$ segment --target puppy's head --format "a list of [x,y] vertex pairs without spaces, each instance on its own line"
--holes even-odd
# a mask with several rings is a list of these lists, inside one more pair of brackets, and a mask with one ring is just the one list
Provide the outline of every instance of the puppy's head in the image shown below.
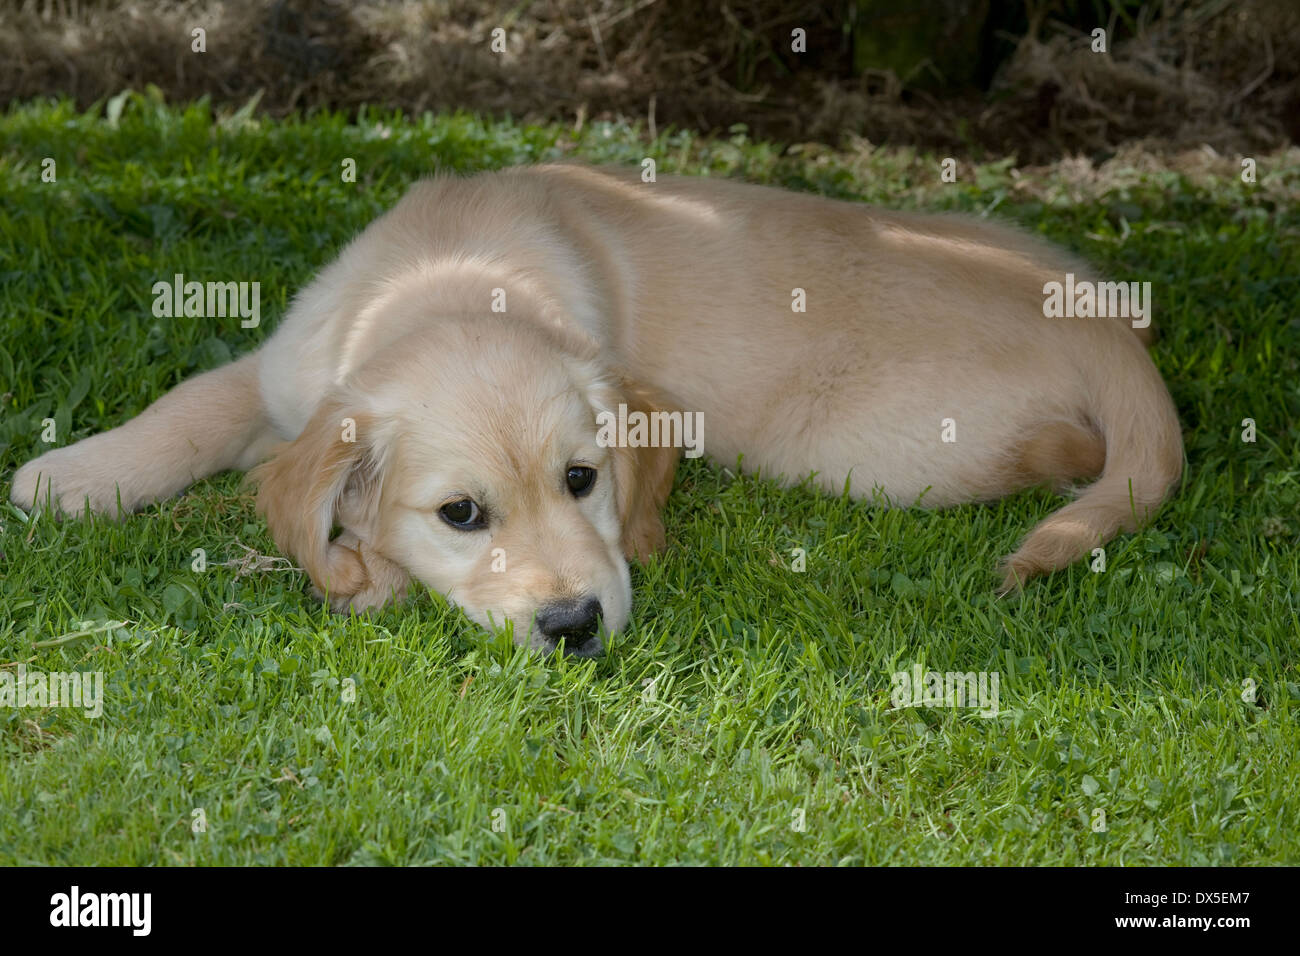
[[411,577],[438,591],[483,627],[512,627],[516,642],[593,657],[602,652],[604,636],[626,625],[632,593],[625,556],[646,557],[664,544],[660,510],[670,490],[678,449],[600,447],[596,415],[623,404],[649,411],[649,399],[542,331],[492,318],[440,321],[435,332],[413,334],[365,365],[319,407],[299,437],[251,476],[259,484],[258,503],[280,548],[297,559],[336,610],[372,608],[402,595]]

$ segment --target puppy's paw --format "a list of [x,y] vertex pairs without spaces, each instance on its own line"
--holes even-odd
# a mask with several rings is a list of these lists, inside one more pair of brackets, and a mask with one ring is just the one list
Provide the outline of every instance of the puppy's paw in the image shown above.
[[[80,515],[87,511],[111,517],[118,516],[118,486],[91,457],[75,445],[50,451],[20,467],[14,475],[10,496],[14,504],[27,511],[45,507],[47,502],[59,514]],[[124,510],[130,510],[132,503],[124,493],[122,504]]]
[[317,588],[317,596],[327,597],[332,611],[342,614],[352,611],[358,614],[364,614],[378,610],[391,603],[399,602],[405,597],[409,581],[407,572],[380,554],[350,531],[346,531],[330,543],[329,550],[330,578],[326,594]]

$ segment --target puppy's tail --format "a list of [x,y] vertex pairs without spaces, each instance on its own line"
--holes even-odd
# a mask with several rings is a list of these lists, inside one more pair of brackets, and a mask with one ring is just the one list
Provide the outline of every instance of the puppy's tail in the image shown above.
[[1039,523],[1023,541],[1016,552],[1002,560],[1003,593],[1014,591],[1033,576],[1064,568],[1110,540],[1119,531],[1133,532],[1153,516],[1182,475],[1183,445],[1175,407],[1160,374],[1136,337],[1100,327],[1096,328],[1095,363],[1088,368],[1089,410],[1104,439],[1106,451],[1103,473],[1079,498]]

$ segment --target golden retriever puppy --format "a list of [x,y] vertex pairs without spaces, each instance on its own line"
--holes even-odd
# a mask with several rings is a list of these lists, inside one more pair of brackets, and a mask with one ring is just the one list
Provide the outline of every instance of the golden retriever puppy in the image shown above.
[[937,507],[999,497],[1033,485],[1097,480],[1039,525],[1002,564],[1004,590],[1066,565],[1151,516],[1180,477],[1183,455],[1176,409],[1128,317],[1048,317],[1048,289],[1093,281],[1087,265],[1017,230],[961,216],[907,214],[732,182],[668,177],[642,183],[637,171],[543,166],[418,183],[301,292],[273,336],[257,352],[180,385],[131,422],[29,462],[15,476],[11,498],[26,508],[48,500],[67,512],[134,510],[225,468],[254,469],[259,505],[280,548],[297,559],[335,609],[375,607],[402,596],[412,575],[487,626],[513,625],[516,641],[592,655],[627,621],[632,598],[625,556],[646,557],[665,543],[660,516],[682,450],[793,482],[812,474],[818,486],[886,503]]

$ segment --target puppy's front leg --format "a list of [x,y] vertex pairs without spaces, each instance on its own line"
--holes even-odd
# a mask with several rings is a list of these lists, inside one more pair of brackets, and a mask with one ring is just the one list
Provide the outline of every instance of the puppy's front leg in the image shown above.
[[258,357],[256,353],[182,383],[125,424],[65,448],[52,450],[21,467],[15,474],[10,498],[25,510],[44,504],[47,498],[62,512],[77,514],[86,509],[115,518],[119,499],[125,512],[176,494],[198,479],[229,468],[249,468],[269,452],[276,441],[266,416],[258,382]]

